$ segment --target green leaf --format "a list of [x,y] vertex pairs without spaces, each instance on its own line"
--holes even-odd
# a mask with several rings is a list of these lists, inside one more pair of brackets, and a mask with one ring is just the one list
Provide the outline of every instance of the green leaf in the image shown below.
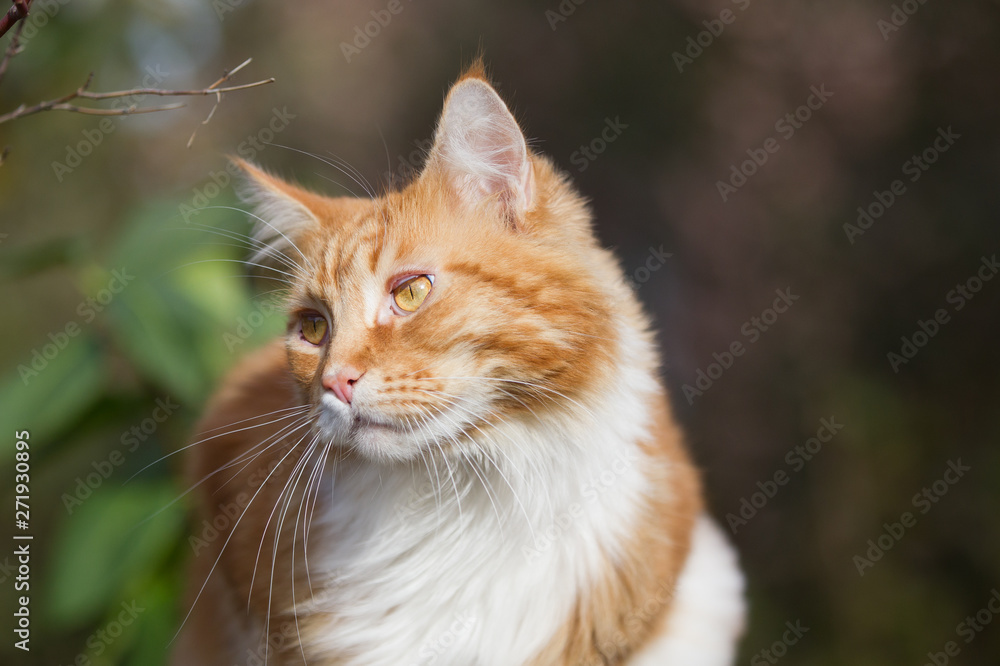
[[143,612],[138,618],[137,635],[132,647],[125,659],[117,662],[134,666],[155,666],[166,664],[173,647],[171,643],[181,619],[178,615],[177,591],[183,588],[181,576],[158,577],[138,596]]
[[[91,333],[83,329],[75,336],[66,338],[65,346],[59,351],[56,342],[49,340],[35,348],[37,353],[24,360],[0,383],[0,432],[9,433],[26,429],[30,431],[32,448],[36,452],[86,412],[100,396],[106,382],[104,355]],[[12,456],[0,457],[0,470],[12,464]],[[56,351],[50,359],[44,355],[50,351]]]
[[108,310],[108,320],[115,334],[117,343],[139,369],[148,377],[163,386],[189,404],[197,403],[204,398],[209,388],[209,378],[200,363],[191,337],[196,334],[185,322],[190,317],[183,312],[188,306],[184,303],[177,304],[168,287],[156,284],[137,281]]
[[[151,380],[164,386],[187,402],[194,403],[204,399],[219,376],[234,360],[223,340],[224,333],[235,328],[240,317],[250,311],[248,282],[239,276],[247,271],[238,260],[246,252],[230,245],[235,242],[194,225],[185,226],[174,207],[152,206],[138,214],[111,256],[111,266],[125,267],[137,277],[108,308],[107,317],[119,344],[138,368]],[[215,220],[232,223],[241,222],[237,213],[212,211],[198,216],[198,225],[212,225],[224,233],[229,232]]]
[[138,578],[156,570],[169,555],[182,534],[186,517],[180,502],[164,509],[178,495],[172,484],[165,482],[152,486],[132,485],[119,488],[102,487],[84,502],[62,525],[52,551],[54,556],[49,584],[49,621],[60,627],[76,626],[99,617],[109,604],[120,598],[123,590]]

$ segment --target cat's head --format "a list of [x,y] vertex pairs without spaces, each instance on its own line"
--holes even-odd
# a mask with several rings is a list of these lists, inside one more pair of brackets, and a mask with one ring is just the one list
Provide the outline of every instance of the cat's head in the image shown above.
[[245,164],[259,221],[256,232],[261,249],[255,261],[269,261],[289,284],[287,346],[289,367],[303,399],[313,406],[317,433],[376,459],[410,459],[431,448],[466,451],[470,447],[505,446],[498,430],[550,419],[587,419],[584,406],[613,388],[624,301],[633,302],[614,261],[595,241],[584,202],[548,161],[530,151],[517,121],[478,69],[461,77],[448,93],[425,169],[407,188],[372,198],[327,197],[304,190]]

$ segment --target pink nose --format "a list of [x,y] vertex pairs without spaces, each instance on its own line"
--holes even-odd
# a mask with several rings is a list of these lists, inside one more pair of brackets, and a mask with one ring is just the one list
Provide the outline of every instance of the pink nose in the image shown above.
[[332,392],[339,400],[348,405],[352,404],[354,386],[364,373],[364,372],[350,366],[345,366],[334,373],[328,374],[323,377],[323,384],[324,388]]

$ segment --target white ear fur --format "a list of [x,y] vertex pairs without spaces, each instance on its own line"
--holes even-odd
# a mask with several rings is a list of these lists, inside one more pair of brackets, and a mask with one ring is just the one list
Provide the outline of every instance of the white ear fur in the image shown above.
[[246,176],[238,191],[241,200],[250,205],[254,221],[252,236],[256,242],[254,251],[250,261],[257,263],[270,259],[279,263],[288,263],[282,259],[282,255],[294,262],[302,262],[295,244],[295,239],[308,229],[320,223],[312,212],[297,196],[298,189],[245,162],[240,164]]
[[450,185],[462,201],[470,206],[477,206],[485,200],[495,198],[505,208],[504,212],[516,222],[522,218],[532,201],[533,174],[524,137],[516,121],[500,97],[490,85],[480,79],[468,78],[456,84],[449,93],[438,125],[428,166],[442,171]]

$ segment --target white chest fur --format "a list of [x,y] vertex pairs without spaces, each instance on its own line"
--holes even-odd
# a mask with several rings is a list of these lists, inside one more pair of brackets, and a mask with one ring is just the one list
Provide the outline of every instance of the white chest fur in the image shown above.
[[[311,664],[331,655],[356,654],[351,666],[452,664],[509,666],[522,663],[542,648],[565,621],[579,591],[600,575],[609,560],[614,560],[635,522],[635,513],[648,489],[639,442],[644,433],[646,418],[631,405],[604,405],[604,409],[619,408],[614,419],[552,428],[547,432],[512,425],[502,437],[518,445],[481,461],[424,462],[391,468],[373,465],[336,470],[330,480],[332,500],[316,518],[309,556],[315,595],[300,611],[333,611],[335,620],[304,649]],[[320,575],[329,583],[322,590],[314,583]]]

